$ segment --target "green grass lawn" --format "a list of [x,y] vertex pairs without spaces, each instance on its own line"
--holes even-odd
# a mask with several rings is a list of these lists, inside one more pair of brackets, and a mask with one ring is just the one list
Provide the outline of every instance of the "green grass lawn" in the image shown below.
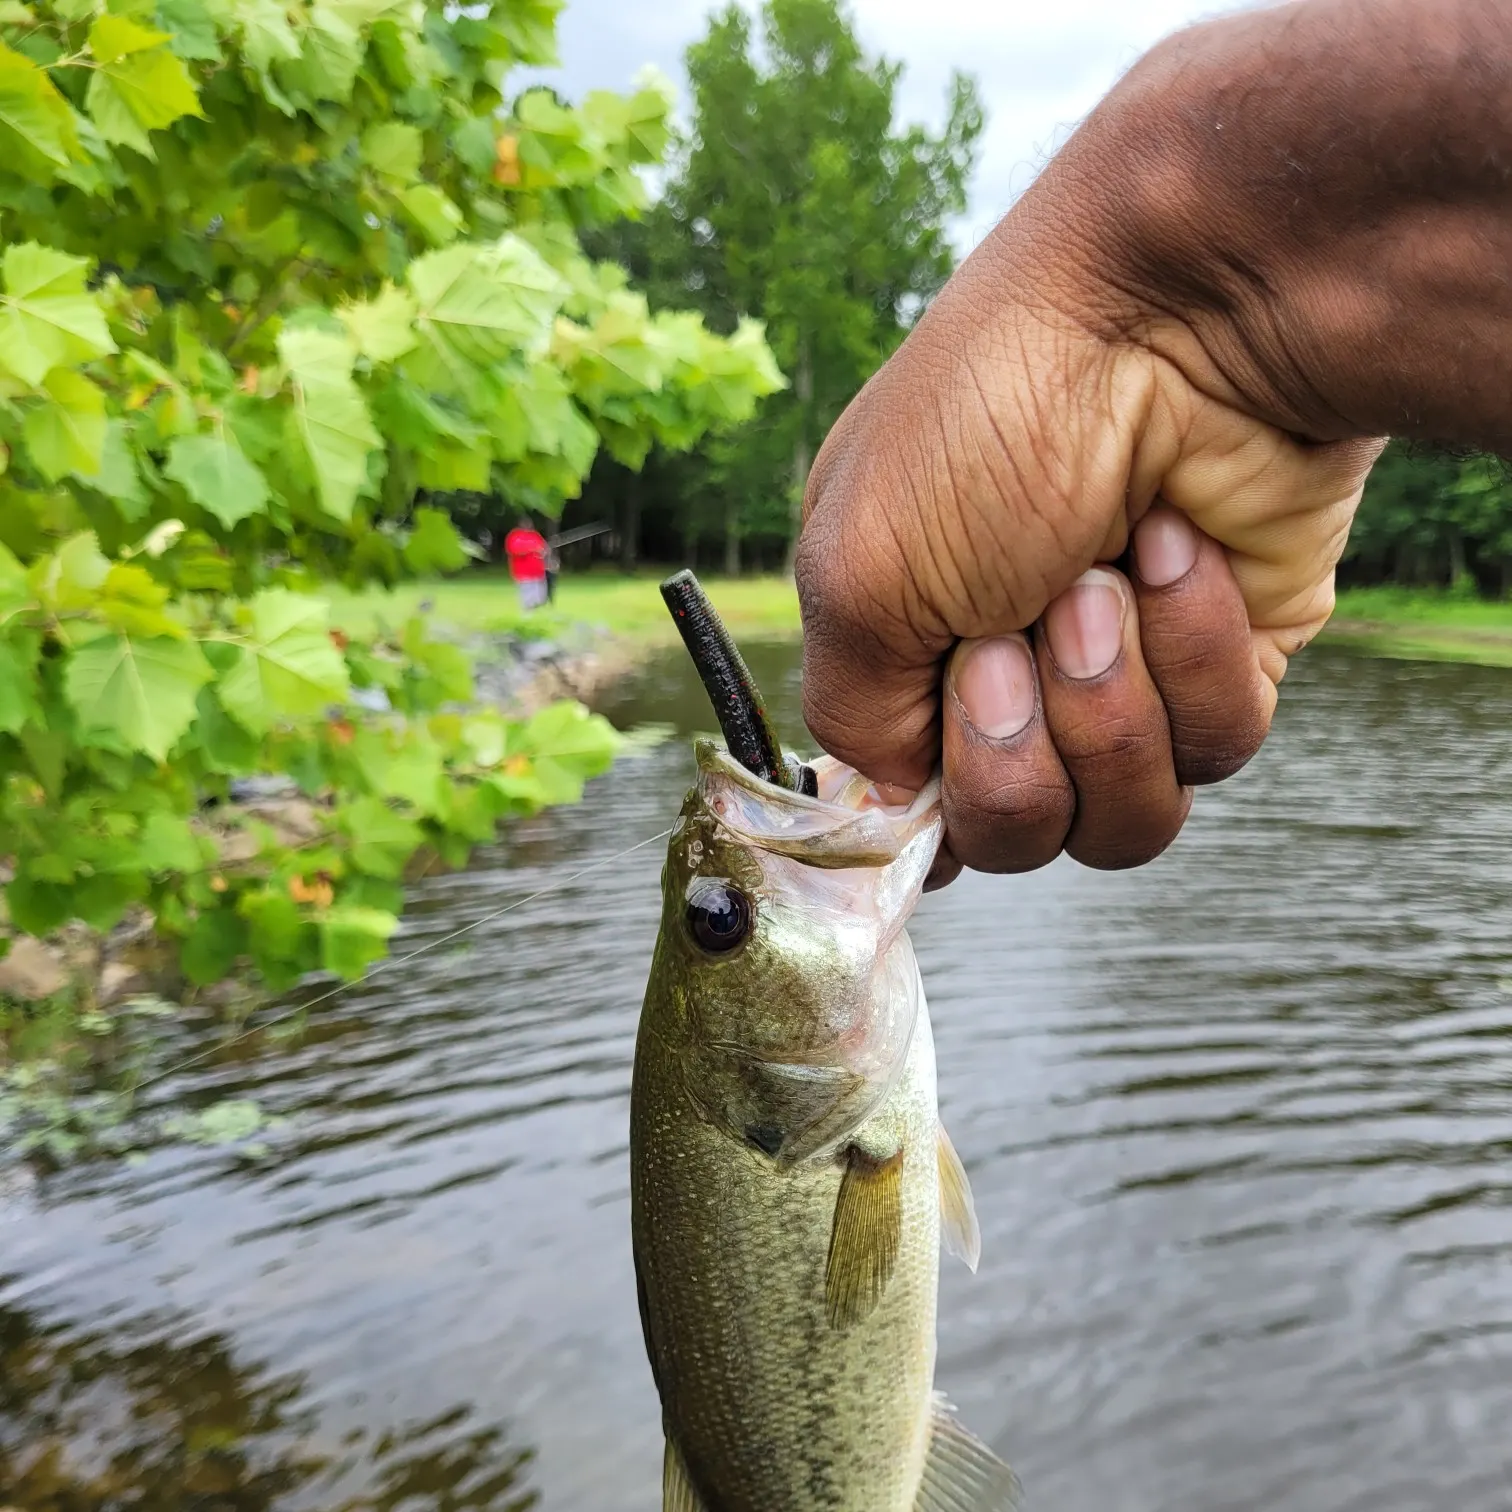
[[[628,574],[596,571],[562,576],[555,605],[529,613],[521,610],[513,582],[503,570],[490,567],[447,579],[409,584],[391,592],[331,593],[333,624],[362,635],[381,625],[396,627],[417,612],[456,630],[524,633],[545,638],[580,639],[586,629],[645,645],[672,640],[675,631],[657,590],[662,571]],[[1453,593],[1385,587],[1342,590],[1327,638],[1353,641],[1383,654],[1512,664],[1512,601],[1484,601]],[[800,632],[798,605],[792,581],[776,576],[733,578],[708,577],[701,580],[738,641],[792,638]]]
[[[675,638],[672,622],[657,587],[665,573],[625,574],[600,573],[566,574],[559,578],[555,605],[531,612],[522,611],[514,584],[505,571],[493,569],[464,574],[454,578],[407,584],[391,592],[331,593],[331,622],[352,633],[366,634],[381,626],[397,626],[419,611],[439,624],[466,631],[517,632],[544,638],[577,635],[586,627],[646,644]],[[773,576],[732,579],[700,578],[736,640],[789,638],[799,634],[798,604],[791,580]]]
[[1437,629],[1476,631],[1512,635],[1512,600],[1491,601],[1438,591],[1382,586],[1342,590],[1338,595],[1336,617],[1342,620],[1393,625],[1431,626]]
[[1445,591],[1417,590],[1383,586],[1340,591],[1334,618],[1324,633],[1325,638],[1350,642],[1387,656],[1512,665],[1512,601],[1487,601]]

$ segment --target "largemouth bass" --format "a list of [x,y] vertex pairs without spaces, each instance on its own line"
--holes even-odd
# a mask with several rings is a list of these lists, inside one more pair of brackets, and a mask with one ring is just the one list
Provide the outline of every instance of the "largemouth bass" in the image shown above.
[[635,1050],[631,1135],[633,1239],[646,1344],[664,1413],[664,1512],[1006,1512],[1017,1505],[1013,1473],[961,1426],[933,1387],[940,1240],[975,1267],[980,1239],[965,1174],[938,1121],[933,1041],[917,965],[905,929],[941,839],[938,786],[892,805],[864,779],[826,757],[806,770],[817,796],[764,781],[709,740],[696,745],[698,775],[671,837],[663,878],[663,915]]

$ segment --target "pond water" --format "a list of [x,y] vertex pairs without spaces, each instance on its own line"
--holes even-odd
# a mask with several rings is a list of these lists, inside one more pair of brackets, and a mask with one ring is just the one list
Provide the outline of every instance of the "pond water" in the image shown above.
[[[1101,876],[1064,861],[1028,879],[967,878],[923,904],[913,930],[937,1028],[942,1109],[975,1186],[985,1245],[979,1275],[945,1263],[939,1377],[971,1425],[1018,1466],[1037,1512],[1423,1512],[1508,1512],[1512,1486],[1512,675],[1492,670],[1390,662],[1316,649],[1287,682],[1273,741],[1242,777],[1204,796],[1173,852],[1138,874]],[[570,882],[566,878],[669,824],[691,771],[686,739],[624,761],[576,808],[531,821],[469,871],[420,886],[403,944],[413,948],[551,885],[554,891],[320,1009],[313,1032],[286,1053],[211,1061],[153,1090],[170,1102],[253,1095],[285,1119],[261,1160],[168,1147],[135,1164],[0,1175],[0,1503],[35,1512],[653,1511],[658,1506],[659,1418],[639,1334],[628,1240],[627,1097],[635,1021],[655,928],[660,842]],[[617,721],[711,722],[680,656],[668,655],[605,705]],[[781,724],[794,728],[798,674],[791,650],[751,656]]]

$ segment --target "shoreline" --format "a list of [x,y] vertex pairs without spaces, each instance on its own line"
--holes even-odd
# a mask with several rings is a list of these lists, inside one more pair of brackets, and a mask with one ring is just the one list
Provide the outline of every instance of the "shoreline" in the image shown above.
[[[437,629],[475,654],[476,701],[526,716],[555,700],[572,699],[587,704],[678,640],[656,592],[658,576],[603,574],[568,581],[563,603],[546,613],[509,613],[509,579],[479,572],[461,580],[415,585],[413,610],[434,614]],[[1315,643],[1345,646],[1379,657],[1512,667],[1512,605],[1394,589],[1341,591],[1339,609]],[[142,929],[136,921],[116,939],[82,939],[83,930],[69,928],[46,942],[15,936],[16,949],[0,966],[0,996],[37,1003],[68,986],[83,985],[92,1007],[107,1008],[155,984],[147,961],[140,959]],[[738,639],[751,643],[794,642],[802,636],[792,581],[778,577],[710,578],[705,584]],[[382,618],[384,606],[353,599],[347,613]],[[255,810],[284,795],[250,795],[236,806]],[[492,623],[479,624],[481,607]]]

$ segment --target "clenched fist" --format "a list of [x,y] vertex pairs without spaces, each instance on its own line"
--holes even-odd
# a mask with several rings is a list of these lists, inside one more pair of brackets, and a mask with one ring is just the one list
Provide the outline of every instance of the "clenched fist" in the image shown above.
[[826,749],[881,781],[918,786],[943,759],[949,851],[937,873],[1033,869],[1065,851],[1092,867],[1147,862],[1177,835],[1196,786],[1235,772],[1262,743],[1287,661],[1329,617],[1335,567],[1367,474],[1389,433],[1497,449],[1512,435],[1512,18],[1505,0],[1303,0],[1185,31],[1137,64],[977,252],[832,430],[811,474],[797,572],[805,626],[805,702],[809,726]]

